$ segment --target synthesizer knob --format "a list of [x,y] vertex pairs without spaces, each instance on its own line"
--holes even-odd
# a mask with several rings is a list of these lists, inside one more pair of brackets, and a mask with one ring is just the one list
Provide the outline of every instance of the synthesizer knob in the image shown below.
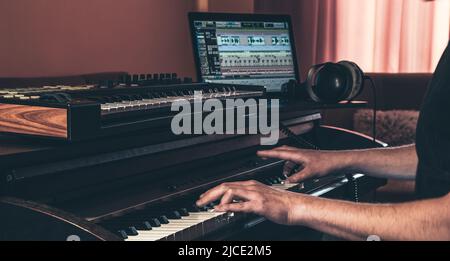
[[126,85],[129,85],[127,86],[131,85],[132,79],[131,75],[127,75],[126,78],[126,82],[125,80]]
[[172,73],[171,78],[175,80],[179,78],[178,77],[177,73]]
[[159,79],[159,75],[157,74],[153,74],[153,79],[156,81],[160,80]]
[[101,87],[105,87],[106,85],[105,81],[101,80],[98,81],[98,85],[101,89]]
[[115,85],[113,80],[108,80],[107,83],[107,87],[109,88],[113,88]]
[[133,75],[132,78],[132,83],[135,84],[139,82],[139,75]]
[[193,82],[193,79],[188,77],[185,77],[183,81],[184,81],[184,83],[188,84]]
[[126,76],[122,75],[120,76],[119,76],[118,80],[119,84],[123,84],[126,83]]
[[151,81],[152,79],[152,74],[147,74],[146,79],[147,81]]
[[165,79],[165,74],[163,73],[162,72],[159,76],[159,78],[161,81]]
[[145,74],[141,74],[139,80],[141,81],[145,81],[146,79],[146,75]]

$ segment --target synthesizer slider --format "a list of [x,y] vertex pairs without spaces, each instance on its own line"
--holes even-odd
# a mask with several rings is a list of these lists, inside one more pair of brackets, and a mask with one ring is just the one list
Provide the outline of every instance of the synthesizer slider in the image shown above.
[[175,113],[171,112],[172,103],[181,99],[187,100],[194,103],[194,92],[203,92],[203,98],[213,98],[221,100],[259,98],[265,95],[264,87],[238,85],[203,83],[193,83],[188,80],[171,80],[174,76],[168,75],[166,80],[158,84],[144,76],[127,76],[118,82],[108,81],[95,84],[88,84],[76,86],[68,86],[64,85],[7,89],[0,89],[0,133],[5,133],[60,140],[73,141],[87,140],[98,137],[115,135],[135,131],[170,126],[170,122]]

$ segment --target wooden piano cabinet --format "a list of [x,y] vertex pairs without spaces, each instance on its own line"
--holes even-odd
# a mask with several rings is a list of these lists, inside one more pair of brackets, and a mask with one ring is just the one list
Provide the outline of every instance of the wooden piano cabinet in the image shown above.
[[55,108],[35,106],[29,106],[14,104],[0,104],[0,132],[7,132],[20,134],[58,138],[68,138],[68,113],[66,109],[62,108]]
[[94,224],[60,210],[41,204],[36,203],[13,198],[0,198],[0,223],[5,225],[1,225],[0,236],[0,241],[14,241],[18,240],[37,241],[118,241],[119,239],[113,234],[99,227]]

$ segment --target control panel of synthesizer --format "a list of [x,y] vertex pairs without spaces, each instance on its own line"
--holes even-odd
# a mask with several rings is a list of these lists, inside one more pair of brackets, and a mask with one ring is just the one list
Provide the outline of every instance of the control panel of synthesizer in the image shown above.
[[156,127],[165,119],[165,123],[172,117],[171,108],[173,103],[180,100],[186,100],[192,103],[200,97],[195,95],[197,91],[202,93],[201,99],[215,98],[219,100],[257,98],[261,97],[265,94],[264,87],[229,84],[195,83],[189,78],[180,79],[176,74],[145,74],[140,75],[123,75],[116,79],[78,85],[62,85],[19,88],[8,88],[0,89],[0,132],[67,140],[71,141],[87,139],[143,129]]

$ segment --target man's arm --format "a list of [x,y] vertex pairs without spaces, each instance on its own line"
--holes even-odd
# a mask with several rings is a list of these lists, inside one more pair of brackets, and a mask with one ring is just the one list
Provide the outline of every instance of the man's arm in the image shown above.
[[348,157],[347,164],[344,169],[369,175],[375,177],[403,180],[416,180],[416,175],[418,163],[418,158],[415,145],[406,146],[393,148],[376,149],[344,152],[341,157]]
[[216,207],[216,211],[227,212],[236,212],[253,213],[263,216],[276,223],[287,225],[302,225],[342,238],[350,240],[365,240],[372,235],[378,236],[383,240],[450,240],[450,195],[437,199],[401,204],[384,205],[360,204],[324,199],[283,191],[271,188],[254,181],[227,183],[213,189],[202,195],[197,204],[202,206],[221,199],[220,205]]
[[289,175],[298,164],[300,167],[299,171],[289,178],[289,182],[298,182],[308,179],[322,177],[332,173],[340,172],[345,173],[353,172],[354,173],[361,173],[376,177],[405,180],[415,180],[418,162],[418,159],[415,145],[393,148],[346,151],[319,151],[305,150],[289,147],[282,147],[268,151],[262,151],[257,154],[261,157],[282,159],[287,161],[285,168],[285,175]]
[[291,214],[292,219],[292,224],[304,225],[323,232],[342,238],[352,240],[365,240],[371,235],[379,236],[383,240],[450,240],[450,194],[444,197],[437,199],[400,204],[385,205],[363,204],[359,204],[315,198],[302,196],[297,199],[298,201],[293,208]]

